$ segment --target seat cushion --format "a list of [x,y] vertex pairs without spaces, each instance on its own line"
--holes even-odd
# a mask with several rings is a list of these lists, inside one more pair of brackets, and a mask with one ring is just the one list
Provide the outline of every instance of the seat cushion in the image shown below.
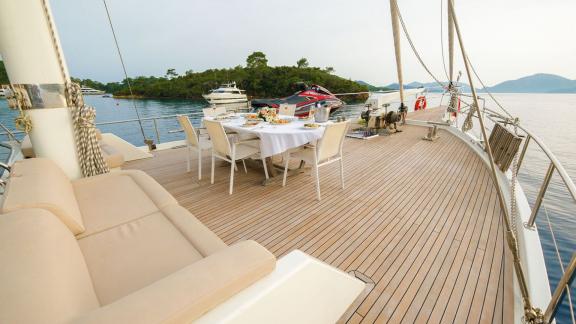
[[42,209],[26,209],[0,215],[0,323],[60,323],[67,322],[72,318],[99,307],[88,270],[75,238],[65,225],[54,214]]
[[219,251],[227,247],[227,245],[187,210],[179,205],[171,205],[162,209],[162,211],[167,218],[171,221],[195,248],[204,257]]
[[102,141],[99,141],[100,145],[103,156],[105,161],[110,169],[119,168],[123,165],[125,161],[124,159],[124,155],[117,150],[117,149],[110,145]]
[[12,168],[2,204],[2,212],[5,213],[21,209],[34,208],[39,208],[48,210],[58,217],[70,230],[73,234],[78,234],[84,231],[84,225],[82,217],[71,182],[63,171],[51,160],[44,158],[35,158],[17,161]]
[[158,183],[142,171],[126,170],[77,180],[72,183],[78,204],[83,217],[86,231],[79,238],[91,235],[151,214],[158,212],[161,208],[173,204],[177,204],[176,200]]
[[154,323],[190,323],[223,302],[273,271],[275,267],[275,257],[263,247],[253,241],[243,241],[213,254],[115,302],[88,313],[76,319],[72,323],[106,323],[110,324],[137,323],[143,324]]
[[201,254],[162,213],[158,212],[92,235],[79,239],[78,242],[83,253],[94,284],[94,287],[101,304],[105,305],[148,285],[202,258]]

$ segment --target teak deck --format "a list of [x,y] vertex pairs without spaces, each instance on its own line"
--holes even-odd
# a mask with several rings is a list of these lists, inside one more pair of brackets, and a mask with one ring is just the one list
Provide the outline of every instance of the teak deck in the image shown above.
[[[192,162],[193,172],[186,173],[185,148],[155,152],[152,159],[129,162],[126,168],[142,169],[155,178],[201,221],[229,244],[246,239],[256,240],[279,257],[297,248],[347,272],[353,272],[374,282],[373,287],[349,319],[348,323],[414,323],[513,323],[512,259],[505,244],[502,217],[488,169],[467,145],[443,130],[435,143],[422,140],[427,130],[414,126],[403,126],[403,132],[370,140],[347,139],[345,143],[345,190],[340,189],[337,163],[320,169],[322,202],[316,201],[313,179],[309,170],[289,178],[286,188],[279,181],[265,187],[261,185],[264,176],[261,169],[250,169],[246,175],[240,165],[235,181],[234,195],[228,196],[229,165],[217,164],[215,185],[210,184],[210,155],[205,153],[202,180],[197,179],[196,160]],[[419,115],[427,119],[433,115],[431,111]]]

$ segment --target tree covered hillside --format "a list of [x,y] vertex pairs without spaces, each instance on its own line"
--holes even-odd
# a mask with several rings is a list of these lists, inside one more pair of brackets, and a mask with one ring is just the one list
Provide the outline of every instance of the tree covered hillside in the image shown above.
[[[246,67],[240,66],[227,69],[212,69],[200,72],[187,71],[180,76],[174,69],[169,69],[164,77],[138,77],[130,79],[134,96],[150,98],[201,98],[201,95],[223,83],[235,81],[240,89],[244,89],[250,98],[261,98],[284,97],[297,91],[295,85],[300,82],[304,82],[309,85],[318,84],[336,93],[364,92],[368,90],[367,86],[334,75],[334,69],[330,67],[325,68],[311,67],[305,58],[298,60],[296,66],[282,66],[274,67],[268,66],[268,60],[263,52],[254,52],[246,59]],[[129,91],[126,82],[105,84],[87,79],[88,80],[76,80],[87,86],[103,90],[118,96],[129,96]],[[344,98],[345,100],[366,98],[361,95],[354,98]]]

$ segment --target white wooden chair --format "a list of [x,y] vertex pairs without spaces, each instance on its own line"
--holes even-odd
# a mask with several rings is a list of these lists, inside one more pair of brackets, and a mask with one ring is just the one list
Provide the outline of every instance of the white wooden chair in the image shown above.
[[[211,176],[211,183],[214,184],[214,179],[215,159],[217,158],[231,163],[230,177],[229,194],[231,195],[233,191],[233,186],[234,174],[236,167],[236,161],[242,160],[245,172],[247,173],[247,171],[244,159],[250,157],[260,155],[259,145],[255,145],[260,140],[247,140],[231,143],[230,142],[221,123],[217,121],[205,120],[204,123],[207,131],[212,141],[212,153]],[[266,179],[269,178],[267,169],[265,159],[260,157],[264,165],[264,170]]]
[[177,119],[185,134],[186,139],[187,155],[187,172],[190,172],[191,168],[191,155],[193,150],[197,153],[198,163],[198,178],[200,181],[202,174],[202,152],[205,150],[210,150],[212,146],[209,140],[205,138],[200,138],[197,133],[190,121],[188,117],[184,115],[178,115]]
[[309,145],[298,151],[288,153],[285,158],[285,162],[283,180],[283,186],[285,186],[288,172],[288,162],[292,159],[303,161],[312,165],[314,175],[316,183],[317,200],[321,200],[320,184],[319,177],[319,167],[336,162],[340,162],[340,168],[341,186],[344,190],[344,172],[342,154],[344,139],[350,122],[346,121],[337,123],[329,124],[326,127],[322,138],[313,146]]
[[280,104],[278,114],[284,116],[289,116],[293,117],[295,114],[296,109],[296,105],[290,104]]
[[215,117],[219,115],[222,115],[227,113],[227,111],[225,107],[217,107],[216,106],[212,107],[204,108],[203,111],[204,117]]

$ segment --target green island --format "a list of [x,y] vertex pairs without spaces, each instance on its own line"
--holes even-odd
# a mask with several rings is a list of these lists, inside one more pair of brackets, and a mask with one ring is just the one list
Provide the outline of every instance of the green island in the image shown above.
[[[330,67],[322,68],[309,66],[307,59],[303,58],[297,61],[296,66],[269,66],[265,53],[259,52],[253,52],[246,60],[246,66],[237,66],[233,68],[211,69],[201,72],[187,71],[181,75],[173,69],[168,69],[165,76],[161,77],[150,76],[148,77],[142,76],[130,79],[134,97],[139,98],[163,98],[202,99],[202,95],[224,83],[235,81],[240,89],[245,90],[249,98],[266,98],[285,97],[297,91],[297,84],[303,82],[309,85],[318,84],[328,89],[334,93],[346,93],[365,92],[369,90],[369,86],[334,75],[334,69]],[[127,81],[104,83],[87,79],[75,79],[73,80],[91,88],[102,90],[112,94],[116,97],[130,97]],[[343,96],[344,100],[350,102],[366,100],[367,94],[350,96]]]

